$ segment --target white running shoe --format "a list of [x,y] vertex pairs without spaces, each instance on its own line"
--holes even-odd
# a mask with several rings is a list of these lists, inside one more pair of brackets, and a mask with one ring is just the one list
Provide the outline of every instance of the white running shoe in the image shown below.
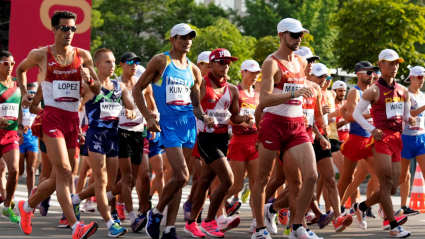
[[252,223],[249,230],[250,233],[254,233],[256,229],[257,225],[257,222],[255,217],[252,221]]
[[270,214],[269,209],[272,204],[270,203],[269,203],[264,206],[264,207],[265,225],[268,230],[270,233],[271,234],[277,234],[277,231],[278,233],[275,217],[276,219],[276,213],[271,213]]
[[254,232],[252,235],[251,239],[272,239],[269,232],[268,233],[267,229],[262,229],[258,232]]
[[311,239],[324,239],[322,238],[317,236],[314,232],[315,231],[313,231],[309,229],[306,230],[309,235]]
[[86,201],[83,207],[84,210],[90,212],[95,212],[95,209],[92,205],[92,201],[88,200],[90,201]]
[[217,219],[217,221],[218,229],[223,233],[232,229],[236,227],[240,224],[240,220],[241,221],[239,217],[226,217],[223,215]]
[[356,216],[357,218],[355,219],[356,223],[361,229],[365,230],[367,227],[367,223],[365,218],[366,216],[365,212],[361,211],[359,208],[359,203],[356,203],[351,207],[356,208],[355,213],[356,211]]
[[161,223],[165,228],[167,221],[168,208],[168,204],[164,209],[163,213],[163,217],[161,221]]
[[305,219],[306,223],[308,224],[312,222],[316,217],[314,213],[311,211],[310,211],[306,214]]
[[379,217],[381,217],[381,219],[385,219],[385,214],[382,208],[380,206],[378,212]]
[[289,239],[309,239],[311,238],[309,234],[303,226],[301,226],[296,230],[295,231],[291,229],[290,236],[289,234]]
[[391,230],[390,231],[390,237],[399,238],[405,238],[410,236],[411,235],[409,231],[405,231],[401,226],[399,226]]

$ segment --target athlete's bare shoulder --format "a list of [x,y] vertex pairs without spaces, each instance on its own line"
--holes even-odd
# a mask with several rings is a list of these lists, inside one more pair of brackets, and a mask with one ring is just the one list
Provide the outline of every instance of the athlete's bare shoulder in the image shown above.
[[37,48],[30,51],[28,55],[27,59],[37,64],[37,65],[43,61],[43,60],[47,58],[47,46],[44,47],[38,48]]

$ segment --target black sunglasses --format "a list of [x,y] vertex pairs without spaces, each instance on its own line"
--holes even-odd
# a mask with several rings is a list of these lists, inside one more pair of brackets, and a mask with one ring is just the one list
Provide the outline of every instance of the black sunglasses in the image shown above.
[[129,61],[124,62],[128,65],[130,65],[130,66],[134,64],[138,65],[141,63],[133,60],[130,61]]
[[373,71],[358,71],[358,73],[364,73],[369,76],[370,76],[375,72]]
[[302,39],[304,34],[303,32],[296,33],[290,32],[288,32],[293,39],[297,39],[301,37]]
[[216,62],[220,64],[221,65],[230,65],[232,63],[231,60],[225,59],[217,59],[219,60],[214,60],[214,62]]
[[76,32],[77,28],[76,26],[58,25],[60,26],[54,26],[54,28],[59,29],[64,32],[68,32],[70,29],[72,32]]

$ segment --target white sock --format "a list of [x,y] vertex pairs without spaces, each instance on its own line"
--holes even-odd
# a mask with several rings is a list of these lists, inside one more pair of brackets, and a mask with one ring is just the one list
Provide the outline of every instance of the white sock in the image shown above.
[[107,191],[107,195],[108,201],[112,200],[114,197],[114,196],[110,190],[108,193]]
[[73,235],[76,229],[79,224],[78,220],[77,223],[76,221],[72,227],[71,226],[72,234]]
[[78,204],[78,206],[81,202],[81,200],[78,194],[74,194],[72,197],[72,203],[74,204]]
[[132,212],[129,212],[129,215],[131,222],[132,225],[133,223],[136,219],[137,217],[134,211],[130,211]]
[[174,228],[174,226],[166,226],[165,229],[165,234],[169,233],[172,228]]
[[30,207],[27,200],[26,202],[25,200],[24,206],[23,207],[25,212],[32,212],[33,210],[34,209]]
[[106,224],[108,229],[115,223],[111,218]]
[[158,211],[156,207],[151,211],[155,214],[158,214],[163,215],[163,213]]

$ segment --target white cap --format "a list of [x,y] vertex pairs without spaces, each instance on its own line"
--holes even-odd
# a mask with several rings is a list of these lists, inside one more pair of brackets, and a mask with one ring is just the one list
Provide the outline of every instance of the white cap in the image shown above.
[[283,32],[290,31],[288,32],[296,33],[301,32],[308,33],[310,32],[306,29],[302,27],[301,22],[295,19],[291,18],[286,18],[282,20],[281,20],[278,25],[277,28],[278,33]]
[[404,61],[404,59],[399,57],[399,55],[394,50],[390,49],[384,49],[386,50],[382,50],[379,55],[379,61],[385,60],[386,61],[394,61],[398,60],[401,63],[405,62]]
[[137,80],[140,78],[140,77],[145,71],[146,70],[145,67],[144,67],[140,65],[138,65],[137,68],[136,74],[135,76]]
[[258,62],[254,60],[245,60],[241,65],[241,70],[247,70],[251,72],[257,72],[261,71],[261,69]]
[[339,81],[335,81],[332,85],[332,90],[341,89],[346,89],[347,87],[346,83],[342,81],[338,80]]
[[171,30],[170,36],[173,37],[177,35],[179,35],[183,36],[187,35],[191,33],[193,37],[196,37],[197,34],[195,30],[191,29],[191,28],[188,24],[182,23],[175,25]]
[[404,82],[409,83],[411,83],[410,76],[418,76],[425,75],[425,68],[421,66],[415,66],[410,69],[410,73],[408,77],[404,80]]
[[311,58],[316,58],[316,60],[320,59],[320,57],[315,55],[314,56],[310,48],[308,47],[302,46],[296,51],[294,51],[294,55],[295,54],[299,56],[301,56],[307,60]]
[[324,64],[320,63],[314,63],[312,67],[311,74],[315,75],[315,76],[319,77],[323,75],[329,75],[329,73],[328,69]]
[[197,63],[203,62],[205,63],[209,63],[209,57],[211,53],[211,51],[203,51],[205,52],[201,52],[198,56],[197,59]]

